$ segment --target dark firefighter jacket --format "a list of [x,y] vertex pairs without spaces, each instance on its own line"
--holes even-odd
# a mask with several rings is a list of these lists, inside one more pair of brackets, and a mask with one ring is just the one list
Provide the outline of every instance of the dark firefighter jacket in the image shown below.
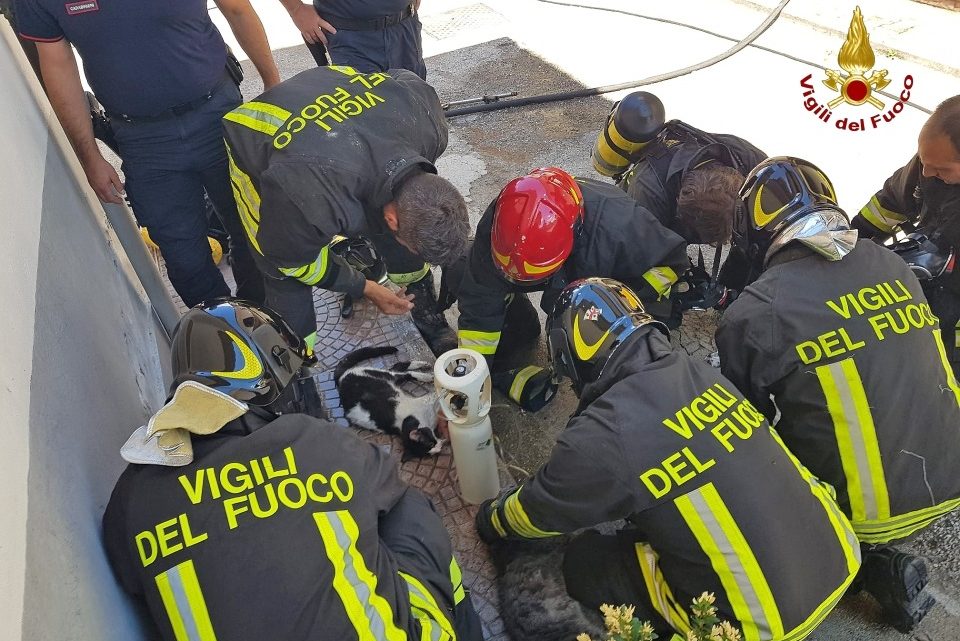
[[789,448],[816,475],[836,488],[839,502],[863,542],[886,542],[907,536],[960,505],[960,480],[955,467],[960,455],[960,389],[947,363],[940,329],[916,278],[900,257],[868,240],[860,240],[853,251],[840,261],[830,262],[801,246],[789,247],[774,255],[771,266],[724,313],[717,335],[722,371],[768,418],[781,411],[776,428]]
[[668,339],[653,328],[638,331],[614,353],[600,378],[585,388],[577,411],[559,437],[547,463],[528,481],[498,500],[481,517],[480,527],[504,537],[538,538],[625,518],[638,528],[645,543],[637,543],[635,557],[654,608],[681,634],[690,629],[684,607],[705,590],[716,593],[719,615],[743,628],[745,640],[801,639],[809,633],[835,605],[858,570],[860,555],[857,539],[829,492],[791,456],[760,415],[718,371],[671,349]]
[[934,177],[924,177],[919,156],[915,155],[908,163],[885,181],[882,189],[875,194],[854,219],[854,226],[860,230],[861,236],[870,237],[888,236],[899,230],[903,224],[924,230],[937,244],[960,248],[960,185],[950,185]]
[[239,213],[253,247],[273,268],[308,285],[362,296],[364,277],[326,248],[334,235],[352,236],[385,233],[382,206],[394,199],[394,190],[409,172],[418,168],[435,173],[433,163],[447,145],[447,126],[435,90],[410,71],[394,70],[384,73],[361,74],[348,67],[329,66],[304,71],[227,114],[223,120],[230,165],[230,175]]
[[[269,639],[296,641],[375,639],[393,641],[420,639],[421,626],[432,634],[423,638],[454,639],[447,615],[456,598],[449,579],[410,576],[378,536],[378,520],[390,511],[410,489],[398,479],[396,464],[385,453],[338,426],[300,414],[285,415],[268,423],[247,413],[212,436],[193,438],[195,461],[184,467],[130,465],[119,479],[104,515],[104,538],[109,560],[124,590],[145,600],[166,641],[262,641]],[[434,549],[453,566],[449,539],[437,539]],[[431,621],[422,617],[433,609]]]
[[701,131],[679,120],[674,120],[667,123],[654,141],[643,148],[642,156],[627,172],[619,182],[619,186],[637,201],[655,215],[660,222],[692,243],[697,243],[698,239],[695,232],[678,219],[676,214],[677,202],[683,177],[689,170],[710,162],[719,162],[737,170],[745,176],[754,167],[767,158],[766,154],[745,140],[729,134],[713,134]]
[[527,286],[511,284],[502,278],[491,254],[491,231],[496,201],[491,202],[477,226],[476,235],[458,293],[460,345],[486,355],[495,354],[500,339],[509,296],[517,292],[542,291],[541,307],[549,314],[562,288],[578,278],[601,276],[617,279],[628,285],[645,301],[656,301],[669,295],[672,286],[689,265],[685,240],[658,223],[652,214],[612,185],[589,179],[577,178],[584,200],[584,222],[570,255],[558,271],[545,282]]

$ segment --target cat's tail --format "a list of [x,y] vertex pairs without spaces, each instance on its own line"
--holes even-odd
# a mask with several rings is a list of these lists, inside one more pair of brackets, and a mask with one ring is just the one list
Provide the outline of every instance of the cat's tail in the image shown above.
[[338,364],[335,370],[334,380],[338,383],[343,375],[348,370],[360,363],[366,360],[397,353],[398,349],[392,346],[383,346],[379,347],[362,347],[346,355]]

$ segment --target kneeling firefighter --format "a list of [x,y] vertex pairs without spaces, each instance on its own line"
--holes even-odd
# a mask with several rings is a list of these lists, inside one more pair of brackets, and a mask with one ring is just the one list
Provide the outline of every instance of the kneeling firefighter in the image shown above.
[[744,139],[733,135],[706,132],[679,120],[665,121],[665,107],[655,95],[641,91],[627,95],[613,107],[594,147],[593,160],[595,169],[603,175],[612,177],[619,187],[650,212],[664,225],[692,244],[707,244],[715,246],[712,272],[707,271],[701,253],[674,296],[681,309],[723,307],[733,297],[718,280],[722,245],[730,242],[739,190],[747,173],[768,156],[763,151]]
[[[413,320],[435,355],[456,347],[456,336],[438,308],[430,264],[446,265],[460,258],[466,248],[469,226],[465,202],[452,184],[436,175],[434,163],[447,146],[447,125],[435,90],[410,71],[362,74],[349,67],[330,66],[301,72],[227,114],[223,120],[234,192],[244,226],[266,278],[267,300],[311,346],[315,339],[316,325],[312,291],[313,286],[370,299],[383,312],[393,314],[412,313]],[[390,281],[407,289],[404,296],[366,277],[330,251],[329,243],[336,234],[352,238],[362,234],[371,239],[386,262]]]
[[458,331],[460,346],[473,349],[489,358],[497,386],[525,409],[538,409],[552,393],[549,373],[538,366],[510,369],[514,349],[539,337],[540,319],[526,293],[542,291],[541,308],[549,312],[564,286],[580,277],[599,276],[615,278],[631,286],[657,317],[669,322],[673,313],[671,289],[690,264],[684,240],[659,223],[649,212],[612,185],[585,178],[576,178],[559,168],[541,168],[509,182],[484,213],[478,225],[475,239],[467,257],[451,269],[445,282],[459,304]]
[[128,440],[121,453],[130,464],[116,483],[102,522],[109,561],[122,588],[145,603],[164,641],[228,639],[234,641],[343,639],[481,641],[480,623],[467,594],[444,526],[427,498],[398,479],[396,460],[337,425],[299,413],[295,381],[308,361],[306,346],[274,312],[240,301],[221,299],[187,311],[173,335],[173,393],[170,401]]
[[715,592],[718,616],[740,627],[744,639],[764,641],[803,639],[827,616],[854,578],[860,565],[860,550],[852,529],[834,501],[830,491],[795,460],[753,405],[713,368],[672,349],[664,326],[648,315],[634,293],[617,281],[591,278],[570,285],[560,296],[547,324],[551,360],[557,373],[570,378],[580,403],[560,437],[547,463],[523,484],[482,505],[476,519],[479,534],[488,542],[543,538],[625,518],[629,525],[612,536],[589,531],[572,540],[564,554],[563,573],[568,593],[590,609],[605,603],[636,605],[636,618],[650,620],[659,634],[687,633],[691,626],[684,606],[705,591]]
[[960,387],[949,365],[940,326],[913,271],[898,255],[858,235],[839,206],[830,180],[819,168],[801,159],[780,156],[761,163],[746,179],[741,194],[745,204],[735,232],[731,256],[739,256],[742,295],[726,311],[716,332],[722,372],[770,419],[788,447],[814,474],[837,489],[838,501],[864,546],[862,586],[880,602],[886,619],[903,633],[913,629],[935,602],[924,590],[928,574],[922,559],[898,551],[889,544],[913,535],[960,506],[960,482],[955,463],[960,457]]

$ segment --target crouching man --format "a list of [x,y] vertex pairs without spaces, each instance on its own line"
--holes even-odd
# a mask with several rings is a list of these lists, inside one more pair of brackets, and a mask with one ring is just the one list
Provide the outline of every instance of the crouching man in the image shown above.
[[960,482],[955,463],[960,457],[960,390],[948,362],[940,327],[914,274],[899,256],[851,231],[828,178],[816,167],[801,159],[781,157],[762,162],[748,177],[740,194],[745,203],[734,234],[734,253],[748,259],[749,284],[723,317],[716,334],[722,370],[771,421],[779,413],[776,429],[792,452],[817,476],[837,489],[838,501],[864,545],[862,586],[878,599],[890,624],[907,633],[923,618],[935,601],[923,589],[928,579],[924,561],[887,545],[922,530],[935,520],[960,507]]
[[164,641],[368,639],[382,641],[413,639],[481,641],[479,620],[466,594],[446,531],[427,498],[398,479],[396,463],[380,450],[339,426],[298,413],[297,376],[308,359],[305,345],[273,312],[242,302],[222,299],[190,310],[178,325],[173,342],[174,395],[168,404],[130,438],[121,453],[131,463],[118,480],[103,520],[105,544],[111,566],[124,590],[145,601]]
[[688,633],[690,626],[685,607],[704,591],[715,592],[718,615],[741,629],[746,640],[801,640],[824,619],[853,580],[861,561],[856,537],[829,491],[792,457],[755,407],[715,370],[672,349],[663,326],[647,315],[633,292],[617,281],[591,278],[564,289],[548,322],[548,341],[554,370],[570,379],[581,402],[546,463],[528,482],[480,508],[476,525],[484,541],[544,538],[624,518],[629,525],[612,536],[590,531],[574,539],[564,553],[563,574],[568,594],[591,609],[603,603],[634,604],[639,620],[649,619],[659,634]]
[[[234,196],[247,234],[265,278],[267,301],[311,347],[317,330],[312,288],[317,287],[369,299],[385,314],[411,313],[414,323],[437,356],[457,345],[456,335],[439,311],[429,264],[446,265],[458,259],[466,249],[469,226],[465,201],[453,185],[437,175],[434,163],[447,146],[447,125],[435,89],[410,72],[400,69],[384,73],[362,74],[349,67],[331,66],[301,72],[227,114],[223,120]],[[407,289],[405,297],[364,276],[329,251],[329,244],[335,235],[369,237],[387,263],[389,280]]]

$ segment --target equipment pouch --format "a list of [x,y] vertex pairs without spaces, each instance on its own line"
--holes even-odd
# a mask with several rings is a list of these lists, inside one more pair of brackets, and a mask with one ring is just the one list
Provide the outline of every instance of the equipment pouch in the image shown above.
[[242,66],[240,62],[229,47],[227,48],[226,67],[227,72],[233,81],[237,86],[239,88],[244,77],[244,74]]

